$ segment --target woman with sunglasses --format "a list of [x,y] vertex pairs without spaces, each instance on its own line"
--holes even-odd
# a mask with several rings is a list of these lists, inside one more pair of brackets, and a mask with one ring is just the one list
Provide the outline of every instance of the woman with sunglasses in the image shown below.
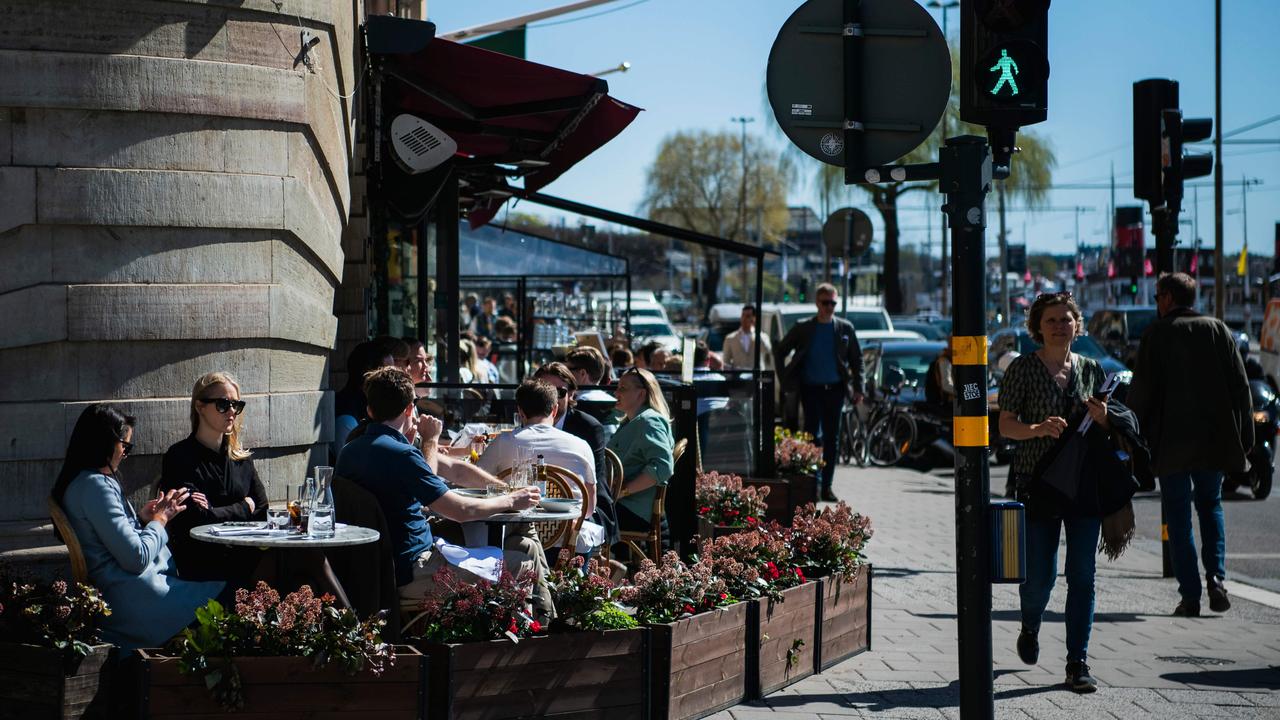
[[189,507],[190,499],[186,489],[173,489],[160,494],[135,512],[118,481],[117,469],[131,450],[135,419],[106,404],[92,404],[82,412],[72,432],[63,465],[52,490],[53,499],[62,507],[85,555],[90,582],[100,589],[112,612],[102,622],[103,639],[126,649],[161,646],[194,620],[195,610],[224,590],[224,582],[191,582],[179,578],[173,557],[166,545],[173,521]]
[[615,389],[618,409],[626,416],[607,446],[617,454],[623,467],[624,479],[620,497],[615,500],[618,525],[622,530],[647,530],[651,525],[652,508],[657,487],[666,485],[674,470],[674,444],[669,411],[655,376],[649,370],[632,368],[621,375]]
[[187,579],[228,579],[243,581],[257,565],[260,551],[231,548],[195,541],[189,535],[190,528],[205,524],[229,521],[265,520],[268,501],[266,490],[257,473],[248,450],[243,448],[240,441],[246,404],[241,398],[238,382],[228,373],[213,372],[200,377],[193,389],[191,403],[191,435],[170,447],[164,456],[159,487],[164,490],[186,488],[190,493],[189,507],[170,534],[170,547],[177,561],[180,574]]

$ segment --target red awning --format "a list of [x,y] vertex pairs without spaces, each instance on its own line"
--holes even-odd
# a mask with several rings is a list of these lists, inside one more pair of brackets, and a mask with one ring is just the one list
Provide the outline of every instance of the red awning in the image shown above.
[[[504,187],[507,177],[523,177],[525,190],[535,191],[549,184],[579,161],[612,139],[635,118],[641,109],[609,97],[607,81],[591,76],[570,72],[448,40],[433,39],[412,52],[396,52],[380,55],[385,108],[420,116],[449,134],[458,144],[457,168],[466,183],[461,194],[475,199],[468,216],[473,227],[488,223],[507,197],[486,192]],[[378,54],[372,25],[369,38],[371,54]]]

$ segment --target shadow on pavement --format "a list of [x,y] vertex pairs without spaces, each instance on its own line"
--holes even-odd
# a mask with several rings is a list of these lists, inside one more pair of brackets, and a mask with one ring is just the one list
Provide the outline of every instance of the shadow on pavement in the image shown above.
[[1171,673],[1160,675],[1162,679],[1199,686],[1208,686],[1241,690],[1280,690],[1280,668],[1273,666],[1266,668],[1249,668],[1233,670],[1211,670]]
[[[766,698],[769,705],[774,708],[802,706],[811,703],[824,702],[845,707],[857,707],[873,712],[887,711],[909,707],[928,708],[959,707],[959,681],[955,680],[945,686],[880,690],[860,692],[780,695]],[[996,700],[1017,698],[1052,692],[1065,691],[1062,685],[1016,687],[997,690],[993,696]],[[995,678],[1007,673],[1020,672],[1020,670],[996,670]]]

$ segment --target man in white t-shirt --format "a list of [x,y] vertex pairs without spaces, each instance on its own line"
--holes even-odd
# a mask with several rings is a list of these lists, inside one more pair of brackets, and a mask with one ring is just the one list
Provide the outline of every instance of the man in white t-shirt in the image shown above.
[[[541,455],[547,464],[562,467],[576,474],[584,483],[586,491],[587,514],[593,513],[596,501],[596,474],[592,449],[584,440],[555,427],[558,402],[557,390],[543,380],[526,380],[516,390],[517,409],[523,426],[509,433],[502,433],[491,443],[479,459],[479,468],[495,474],[514,465],[521,450],[526,450],[534,457]],[[572,488],[576,498],[578,489]]]

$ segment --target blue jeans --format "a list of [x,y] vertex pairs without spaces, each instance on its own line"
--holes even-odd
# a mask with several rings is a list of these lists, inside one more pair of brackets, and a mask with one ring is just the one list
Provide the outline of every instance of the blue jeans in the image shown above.
[[838,445],[846,390],[842,382],[826,385],[801,385],[801,401],[804,413],[804,431],[813,435],[816,441],[822,445],[824,464],[821,473],[821,487],[825,489],[831,488],[835,469],[838,459]]
[[1172,474],[1160,477],[1162,507],[1168,528],[1171,558],[1181,597],[1186,601],[1199,605],[1202,584],[1196,561],[1196,551],[1192,527],[1191,510],[1193,501],[1199,520],[1202,543],[1201,560],[1206,574],[1225,578],[1225,538],[1224,517],[1221,501],[1223,474],[1215,470]]
[[1101,518],[1087,518],[1037,519],[1028,517],[1026,531],[1027,579],[1019,588],[1023,629],[1034,633],[1039,631],[1043,614],[1057,578],[1057,558],[1061,529],[1065,524],[1067,549],[1065,571],[1068,586],[1065,615],[1067,656],[1069,662],[1086,660],[1094,613],[1095,599],[1095,559],[1100,536]]

